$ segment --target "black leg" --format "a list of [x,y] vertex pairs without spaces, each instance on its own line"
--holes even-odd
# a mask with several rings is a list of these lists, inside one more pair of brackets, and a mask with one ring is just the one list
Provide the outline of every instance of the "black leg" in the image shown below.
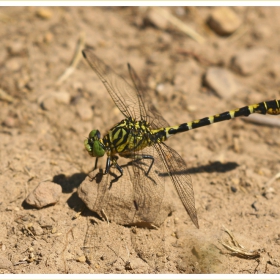
[[147,177],[154,163],[154,157],[152,155],[138,154],[130,153],[128,154],[120,155],[123,157],[137,160],[148,159],[152,160],[151,161],[151,163],[146,173],[146,175]]
[[149,167],[147,173],[146,171],[146,175],[147,177],[154,163],[154,157],[150,155],[142,155],[142,158],[145,159],[150,159],[151,161],[151,163]]
[[115,166],[120,173],[120,175],[116,178],[118,179],[122,177],[123,175],[123,169],[119,166],[117,162],[116,161]]
[[98,157],[96,157],[96,159],[94,169],[95,171],[97,169]]
[[107,157],[106,166],[105,170],[105,174],[107,174],[109,172],[110,166],[110,157]]

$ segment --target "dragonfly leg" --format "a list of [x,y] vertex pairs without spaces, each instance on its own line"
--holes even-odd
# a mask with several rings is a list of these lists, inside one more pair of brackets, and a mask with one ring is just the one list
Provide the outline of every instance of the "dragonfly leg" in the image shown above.
[[111,160],[111,159],[109,156],[107,159],[105,171],[105,173],[106,175],[109,171],[112,165],[113,166],[120,172],[120,175],[115,179],[120,179],[118,178],[122,177],[123,173],[123,169],[119,165],[117,162],[118,157],[114,156],[112,159],[112,163]]
[[121,165],[120,167],[116,161],[115,166],[120,173],[120,175],[115,179],[118,179],[122,177],[123,175],[123,168],[122,170]]
[[147,177],[154,163],[154,157],[150,155],[141,155],[141,158],[144,159],[150,159],[151,161],[151,163],[149,167],[147,173],[146,171],[146,175]]
[[111,163],[110,158],[111,157],[107,157],[106,166],[105,170],[105,174],[107,174],[108,173],[111,166],[110,163]]
[[154,163],[154,157],[152,155],[140,154],[136,154],[136,155],[133,153],[129,153],[127,154],[123,154],[120,156],[124,156],[122,157],[133,159],[137,161],[139,160],[146,159],[150,159],[151,161],[151,163],[146,173],[146,175],[147,177]]
[[92,170],[96,170],[97,169],[98,157],[96,157],[94,169]]

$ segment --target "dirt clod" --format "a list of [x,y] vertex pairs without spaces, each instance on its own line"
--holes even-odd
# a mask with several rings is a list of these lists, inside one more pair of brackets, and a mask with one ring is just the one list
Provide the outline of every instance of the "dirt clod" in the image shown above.
[[40,209],[41,208],[50,205],[52,205],[58,202],[61,194],[62,193],[62,189],[60,185],[50,182],[42,182],[30,193],[26,199],[26,203],[30,205]]

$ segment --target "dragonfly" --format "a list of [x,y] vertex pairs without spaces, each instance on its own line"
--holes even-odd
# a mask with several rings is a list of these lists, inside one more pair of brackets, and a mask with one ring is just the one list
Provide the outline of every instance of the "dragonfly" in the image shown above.
[[[273,100],[251,105],[228,111],[208,117],[174,126],[170,126],[167,122],[153,105],[142,85],[140,80],[132,66],[128,62],[128,69],[132,83],[131,85],[123,78],[112,70],[109,66],[96,56],[94,50],[90,48],[87,48],[82,51],[84,57],[102,82],[107,90],[112,99],[125,118],[110,129],[102,139],[100,131],[95,129],[90,132],[88,138],[84,141],[84,145],[89,155],[96,158],[95,164],[95,168],[97,168],[98,159],[106,154],[107,158],[105,170],[105,175],[109,172],[111,167],[117,168],[119,174],[118,179],[122,177],[123,173],[123,169],[118,163],[119,156],[130,159],[135,163],[133,168],[135,177],[133,181],[135,188],[139,185],[143,185],[143,181],[155,164],[162,172],[168,173],[182,203],[191,220],[197,228],[199,228],[193,188],[191,177],[187,172],[187,165],[181,156],[173,149],[164,143],[171,136],[194,129],[215,123],[243,116],[248,116],[253,113],[277,115],[280,114],[280,100]],[[139,172],[139,162],[149,162],[148,166],[145,172]]]

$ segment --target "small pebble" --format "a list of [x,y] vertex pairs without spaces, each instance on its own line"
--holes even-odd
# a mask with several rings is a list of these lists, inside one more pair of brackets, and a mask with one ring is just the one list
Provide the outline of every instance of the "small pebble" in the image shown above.
[[235,93],[240,89],[240,86],[231,72],[226,69],[218,67],[209,67],[207,71],[205,77],[205,82],[210,88],[216,92],[218,96],[224,98],[224,99],[228,99]]
[[44,36],[44,42],[47,43],[51,43],[53,40],[54,35],[50,32],[47,32]]
[[56,105],[55,98],[52,96],[50,96],[46,98],[42,101],[41,106],[44,110],[50,111],[54,109]]
[[82,98],[77,102],[76,107],[77,112],[83,122],[84,121],[91,120],[93,117],[93,113],[92,109],[90,105],[86,100],[87,99]]
[[270,38],[273,34],[273,32],[269,25],[264,25],[261,23],[253,27],[253,34],[255,37],[255,38],[260,40],[262,39],[266,39]]
[[11,267],[12,267],[12,263],[9,259],[4,256],[1,256],[0,254],[0,269],[7,269]]
[[269,200],[274,198],[275,194],[275,189],[272,187],[270,187],[266,189],[263,194],[264,197]]
[[162,252],[157,252],[156,255],[158,257],[163,257],[164,255],[164,253]]
[[17,123],[18,123],[16,119],[13,117],[9,117],[9,116],[5,118],[2,123],[3,126],[10,128],[16,127]]
[[78,263],[79,262],[84,263],[86,262],[86,257],[83,255],[77,258]]
[[164,30],[168,27],[168,21],[155,9],[157,8],[150,8],[148,11],[146,18],[147,22],[148,21],[158,28]]
[[270,177],[272,176],[271,169],[263,166],[256,172],[260,175],[264,175],[262,176]]
[[5,65],[6,69],[10,71],[14,71],[14,72],[19,70],[21,68],[21,64],[19,63],[19,59],[16,57],[12,57],[14,58],[10,58],[9,61],[8,59]]
[[238,16],[231,8],[227,7],[218,7],[214,8],[208,20],[208,23],[211,28],[218,34],[223,36],[224,35],[229,35],[231,34],[239,28],[242,22],[240,18]]
[[29,194],[25,201],[30,205],[35,207],[39,209],[48,205],[52,205],[58,202],[61,194],[62,194],[62,190],[61,186],[55,183],[51,182],[42,182]]
[[64,91],[52,92],[54,91],[50,91],[43,94],[39,97],[38,101],[41,105],[44,110],[46,110],[50,111],[56,108],[56,103],[60,103],[68,105],[69,104],[71,100],[71,96],[68,92]]
[[50,19],[53,15],[52,11],[51,10],[51,9],[43,7],[41,8],[39,8],[36,13],[37,16],[42,19]]
[[10,45],[8,47],[8,51],[10,55],[14,56],[18,55],[22,55],[25,51],[25,49],[23,43],[20,41],[16,41],[14,42]]
[[179,224],[179,220],[180,222],[179,218],[175,217],[177,218],[174,218],[174,223],[175,225]]
[[267,60],[268,54],[268,50],[264,48],[258,48],[254,49],[250,49],[241,51],[233,57],[232,62],[232,68],[237,72],[242,75],[250,75],[254,73],[258,70],[264,65]]
[[61,92],[56,92],[52,95],[54,95],[55,99],[58,103],[69,104],[71,100],[71,96],[68,92],[64,91],[59,91]]
[[174,89],[172,85],[168,83],[165,84],[161,83],[157,85],[156,88],[157,93],[158,93],[162,96],[166,98],[168,99],[166,100],[170,100],[174,94]]
[[44,233],[43,229],[39,226],[40,225],[36,223],[32,225],[32,231],[35,236],[38,236],[43,234]]

